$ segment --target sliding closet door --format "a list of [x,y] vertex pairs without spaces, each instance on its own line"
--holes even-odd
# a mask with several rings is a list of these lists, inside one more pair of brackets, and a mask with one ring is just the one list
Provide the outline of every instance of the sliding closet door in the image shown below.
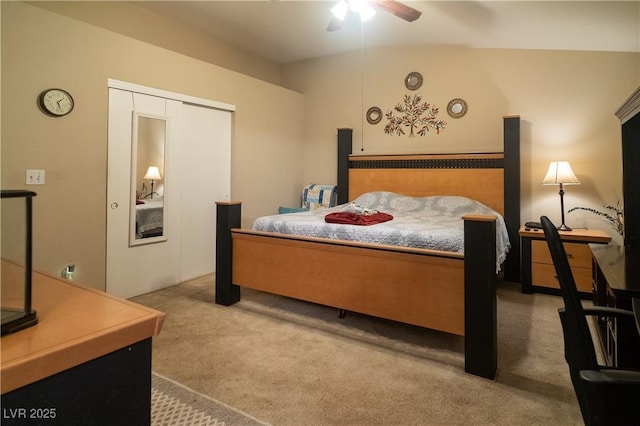
[[[119,296],[129,298],[197,277],[213,273],[215,269],[215,201],[229,200],[231,183],[231,129],[234,106],[121,82],[112,81],[109,91],[108,182],[107,215],[107,292]],[[158,166],[161,178],[152,180],[145,173],[150,166]],[[149,212],[156,212],[159,205],[163,215],[153,217]],[[157,217],[163,225],[158,228]]]
[[184,103],[183,107],[182,160],[182,218],[181,235],[182,281],[213,273],[215,266],[215,201],[229,200],[230,191],[231,137],[231,112],[212,108],[193,105]]
[[[180,236],[181,220],[181,174],[182,102],[110,88],[109,96],[108,163],[107,192],[107,265],[106,288],[108,293],[127,298],[159,289],[179,282],[181,277],[181,240]],[[161,206],[162,212],[156,234],[139,235],[140,225],[137,218],[136,191],[141,191],[144,183],[145,192],[142,196],[143,206]],[[149,137],[145,127],[158,127],[157,131],[150,133],[159,133],[160,146],[163,156],[138,163],[138,159],[146,158],[145,146]],[[161,179],[154,181],[154,197],[150,193],[150,179],[143,179],[147,166],[156,165],[160,160]]]

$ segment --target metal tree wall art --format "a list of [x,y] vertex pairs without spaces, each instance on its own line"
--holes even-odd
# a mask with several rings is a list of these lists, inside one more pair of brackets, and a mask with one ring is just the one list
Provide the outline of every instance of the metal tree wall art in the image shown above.
[[438,135],[444,128],[447,123],[442,120],[436,119],[439,109],[431,106],[428,102],[422,103],[422,97],[419,93],[414,95],[405,95],[403,100],[404,104],[398,103],[394,109],[400,114],[396,116],[393,111],[387,111],[386,116],[389,122],[384,129],[385,133],[391,135],[396,134],[399,136],[405,134],[405,128],[409,127],[409,137],[413,137],[416,133],[420,136],[425,136],[430,129],[435,129]]

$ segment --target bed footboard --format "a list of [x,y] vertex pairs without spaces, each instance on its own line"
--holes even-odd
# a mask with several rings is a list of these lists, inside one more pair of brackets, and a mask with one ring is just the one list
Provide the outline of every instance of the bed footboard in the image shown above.
[[496,217],[491,215],[468,215],[463,217],[464,221],[465,245],[465,279],[465,371],[472,374],[490,379],[495,379],[497,367],[497,310],[496,287],[497,282],[496,265],[497,261],[495,245],[496,237]]
[[240,301],[240,287],[233,284],[232,277],[232,242],[231,229],[239,228],[241,224],[241,202],[216,202],[216,237],[215,282],[215,303],[227,306],[231,305]]
[[228,306],[240,301],[240,285],[286,296],[465,336],[465,372],[491,379],[495,377],[497,362],[496,324],[495,217],[490,215],[465,215],[465,254],[358,243],[273,234],[238,229],[240,225],[240,203],[217,203],[216,284],[216,303]]

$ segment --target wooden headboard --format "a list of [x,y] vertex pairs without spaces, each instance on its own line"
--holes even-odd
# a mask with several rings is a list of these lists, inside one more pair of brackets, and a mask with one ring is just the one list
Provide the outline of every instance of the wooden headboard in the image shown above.
[[374,191],[388,191],[410,196],[457,195],[476,199],[504,215],[504,177],[502,162],[504,157],[502,153],[489,153],[485,154],[464,154],[357,156],[350,156],[349,181],[349,201],[364,193]]
[[376,155],[362,156],[352,155],[352,129],[338,129],[338,204],[346,203],[364,193],[375,191],[389,191],[411,196],[450,195],[460,195],[480,201],[503,215],[506,222],[512,248],[505,270],[505,276],[512,281],[520,281],[520,251],[518,231],[520,224],[520,116],[504,117],[503,152],[460,154]]

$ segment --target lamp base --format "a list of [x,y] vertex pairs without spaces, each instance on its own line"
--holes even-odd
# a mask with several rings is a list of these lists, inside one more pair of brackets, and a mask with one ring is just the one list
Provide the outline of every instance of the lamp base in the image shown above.
[[572,231],[572,228],[569,227],[563,223],[564,224],[562,224],[556,228],[559,230],[562,231]]

